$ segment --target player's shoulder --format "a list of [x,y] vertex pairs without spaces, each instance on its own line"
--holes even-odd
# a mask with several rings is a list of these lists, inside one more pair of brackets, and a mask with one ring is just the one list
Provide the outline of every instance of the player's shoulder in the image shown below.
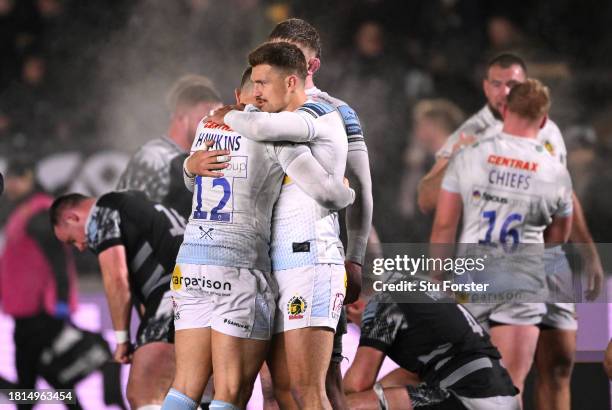
[[140,191],[132,190],[124,190],[122,191],[112,191],[104,194],[97,199],[96,205],[100,207],[104,207],[121,210],[127,207],[134,206],[140,209],[149,201],[145,193]]
[[313,117],[315,119],[326,115],[331,113],[335,111],[335,107],[327,103],[320,101],[316,101],[312,99],[309,99],[301,106],[296,110],[298,111],[306,113]]
[[486,106],[480,110],[463,122],[454,134],[458,134],[462,133],[466,135],[477,136],[487,134],[494,126],[496,122],[495,118],[488,107]]
[[182,150],[168,138],[164,137],[162,138],[156,138],[147,142],[135,153],[130,162],[143,162],[148,164],[153,163],[165,163],[175,156],[182,153]]
[[323,91],[320,91],[310,97],[316,101],[320,101],[334,107],[339,113],[345,126],[346,133],[349,139],[349,143],[354,141],[363,140],[363,132],[359,118],[355,110],[346,102],[338,98],[334,97]]

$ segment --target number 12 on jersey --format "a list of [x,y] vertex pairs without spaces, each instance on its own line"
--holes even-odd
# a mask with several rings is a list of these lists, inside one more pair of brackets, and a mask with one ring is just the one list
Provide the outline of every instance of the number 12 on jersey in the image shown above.
[[[214,178],[204,178],[198,175],[195,179],[195,188],[193,218],[201,220],[207,220],[219,222],[231,222],[233,213],[232,198],[232,186],[233,178],[230,180],[224,177]],[[208,193],[210,198],[203,196],[204,190]]]

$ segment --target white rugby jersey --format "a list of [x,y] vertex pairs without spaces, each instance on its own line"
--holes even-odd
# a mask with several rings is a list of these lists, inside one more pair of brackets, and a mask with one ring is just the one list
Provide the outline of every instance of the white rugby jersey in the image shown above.
[[345,102],[315,87],[306,90],[306,94],[313,100],[331,105],[339,112],[343,120],[348,143],[347,175],[350,171],[351,184],[355,183],[361,188],[354,204],[346,212],[345,219],[347,238],[347,246],[345,258],[363,265],[372,221],[373,205],[373,200],[371,192],[371,179],[368,152],[360,121],[355,111]]
[[[344,264],[343,248],[339,238],[338,213],[321,206],[301,189],[289,178],[285,178],[272,218],[272,238],[271,247],[272,269],[276,271],[320,263]],[[308,142],[313,155],[326,171],[331,174],[344,176],[347,157],[348,143],[343,121],[338,111],[329,104],[309,100],[294,112],[270,113],[249,113],[231,112],[226,115],[225,122],[242,133],[246,137],[260,140],[277,141]]]
[[441,187],[450,192],[460,193],[463,201],[463,226],[459,243],[502,244],[544,243],[543,232],[552,221],[553,216],[569,216],[572,212],[572,189],[570,177],[565,167],[550,155],[544,146],[536,140],[501,133],[485,138],[464,149],[452,158],[446,171]]
[[[488,104],[467,120],[452,134],[448,138],[444,145],[436,152],[436,157],[441,158],[448,158],[452,156],[453,147],[459,140],[461,133],[467,136],[473,136],[479,139],[485,136],[501,132],[503,127],[503,121],[495,117]],[[546,148],[549,153],[566,167],[567,152],[562,135],[557,125],[552,120],[547,119],[545,125],[540,131],[538,135],[537,140]]]
[[[305,158],[316,162],[307,146],[263,143],[247,139],[229,127],[207,122],[200,122],[192,147],[192,152],[206,148],[205,141],[210,140],[215,142],[211,149],[227,149],[231,151],[230,166],[222,171],[222,178],[195,177],[192,212],[177,259],[178,263],[200,264],[252,268],[267,271],[271,269],[269,250],[272,209],[278,197],[284,174],[295,163],[304,163]],[[309,181],[314,177],[323,186],[328,173],[317,163],[315,168],[308,168],[308,175],[290,174],[302,181]],[[354,192],[343,186],[340,179],[337,184],[332,186],[338,197],[354,196]],[[344,206],[353,201],[346,199]],[[318,188],[315,184],[306,185]]]

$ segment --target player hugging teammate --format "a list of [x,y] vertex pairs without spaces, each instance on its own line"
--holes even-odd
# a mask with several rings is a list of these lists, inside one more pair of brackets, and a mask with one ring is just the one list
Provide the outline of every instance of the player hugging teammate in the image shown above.
[[[521,407],[519,394],[537,346],[561,340],[563,348],[538,352],[539,398],[554,396],[554,402],[569,402],[569,390],[564,387],[553,389],[560,359],[574,354],[575,324],[572,305],[533,303],[467,304],[463,306],[421,292],[413,303],[402,303],[380,296],[369,302],[363,317],[359,350],[344,380],[339,373],[346,322],[343,305],[357,300],[372,215],[371,181],[367,149],[359,120],[350,106],[315,87],[314,76],[321,64],[321,45],[317,31],[303,20],[291,19],[277,25],[268,40],[248,55],[249,65],[236,92],[237,104],[219,108],[199,122],[180,176],[193,194],[188,224],[176,212],[133,193],[112,193],[97,199],[74,196],[62,197],[55,205],[56,234],[66,242],[98,252],[119,344],[115,357],[126,362],[133,360],[132,405],[144,409],[167,409],[197,409],[209,379],[213,378],[214,396],[210,409],[245,409],[260,369],[267,399],[287,409],[442,409],[515,410]],[[536,80],[527,79],[524,63],[515,56],[505,55],[491,61],[483,84],[489,103],[449,138],[434,168],[420,185],[419,204],[425,211],[438,207],[431,242],[453,244],[461,215],[463,219],[461,242],[486,244],[566,242],[573,217],[579,210],[565,166],[565,151],[559,131],[547,118],[550,101],[547,88]],[[134,357],[127,333],[131,300],[144,312]],[[384,356],[392,357],[401,367],[392,377],[376,382]],[[340,240],[339,210],[346,208],[347,252]],[[159,380],[153,393],[137,383],[145,371]],[[545,253],[550,261],[566,261],[559,246]],[[544,313],[558,320],[538,336]],[[587,243],[588,231],[579,222],[578,237]],[[562,273],[570,272],[566,264],[558,264]],[[535,278],[542,287],[549,278]],[[518,195],[522,200],[499,201]]]

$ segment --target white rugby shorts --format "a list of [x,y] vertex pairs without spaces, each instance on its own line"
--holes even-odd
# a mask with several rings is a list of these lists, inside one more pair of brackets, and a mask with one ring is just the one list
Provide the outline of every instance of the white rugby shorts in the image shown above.
[[273,272],[273,279],[278,283],[279,296],[276,308],[276,314],[274,328],[274,333],[280,333],[290,330],[309,327],[326,327],[335,331],[342,311],[346,289],[346,274],[344,265],[330,264],[318,264],[277,271]]
[[209,327],[218,332],[236,337],[263,340],[269,340],[272,335],[277,294],[277,288],[269,273],[254,269],[204,265],[181,264],[175,266],[170,285],[173,299],[175,330],[179,330]]

